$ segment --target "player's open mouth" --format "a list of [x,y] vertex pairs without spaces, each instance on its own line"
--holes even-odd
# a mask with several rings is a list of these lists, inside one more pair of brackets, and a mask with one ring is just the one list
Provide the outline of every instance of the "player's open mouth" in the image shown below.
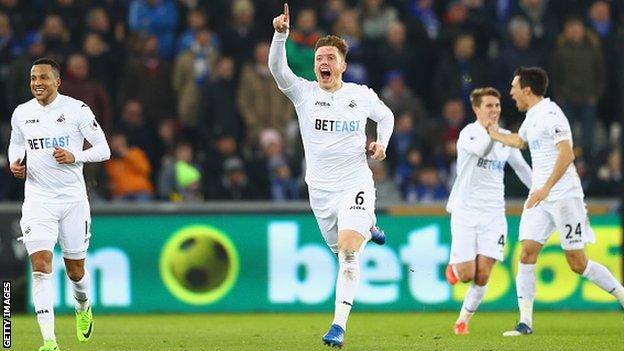
[[329,79],[331,76],[331,71],[327,68],[321,68],[320,70],[320,74],[322,79],[325,80]]
[[45,89],[43,88],[36,88],[34,89],[36,93],[43,93]]

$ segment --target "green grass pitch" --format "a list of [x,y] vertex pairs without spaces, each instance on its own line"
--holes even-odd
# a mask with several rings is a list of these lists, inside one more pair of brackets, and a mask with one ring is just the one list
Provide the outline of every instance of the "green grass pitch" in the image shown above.
[[[477,313],[470,325],[470,335],[454,336],[451,329],[457,313],[352,313],[343,349],[350,350],[529,350],[624,350],[624,313],[620,312],[535,312],[535,335],[507,339],[501,336],[502,332],[513,326],[517,318],[517,313]],[[321,338],[331,322],[331,314],[303,314],[286,313],[272,314],[114,315],[95,315],[94,334],[88,344],[80,344],[75,337],[74,316],[57,316],[56,333],[61,350],[79,351],[108,350],[330,350],[321,344]],[[34,315],[20,315],[12,317],[12,350],[37,350],[42,343]]]

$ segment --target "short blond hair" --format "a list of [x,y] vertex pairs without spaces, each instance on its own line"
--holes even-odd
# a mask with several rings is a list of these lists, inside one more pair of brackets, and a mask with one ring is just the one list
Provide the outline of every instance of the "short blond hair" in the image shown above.
[[348,46],[345,40],[337,36],[333,35],[327,35],[317,40],[314,51],[316,52],[318,48],[325,46],[331,46],[336,47],[345,60],[348,52]]
[[485,87],[481,88],[478,88],[473,90],[470,95],[470,99],[472,106],[473,106],[477,107],[481,105],[482,99],[485,96],[493,96],[499,99],[500,101],[501,96],[500,92],[495,88],[491,87]]

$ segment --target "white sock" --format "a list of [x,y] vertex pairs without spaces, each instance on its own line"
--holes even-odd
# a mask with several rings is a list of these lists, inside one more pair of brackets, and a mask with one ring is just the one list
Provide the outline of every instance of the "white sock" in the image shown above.
[[465,296],[464,300],[457,323],[464,322],[468,322],[477,309],[484,297],[486,293],[487,289],[487,285],[483,286],[480,286],[473,283],[468,290]]
[[42,336],[44,340],[56,340],[54,330],[54,294],[52,280],[52,273],[48,274],[36,271],[32,273],[33,281],[32,286],[33,302],[35,309]]
[[601,264],[590,260],[589,259],[586,268],[582,275],[597,285],[605,291],[615,296],[624,308],[624,288],[607,268]]
[[527,264],[519,263],[518,269],[518,273],[516,277],[516,284],[518,303],[520,314],[520,322],[524,323],[531,327],[532,323],[533,303],[536,289],[535,274],[535,264]]
[[359,283],[360,274],[359,257],[359,252],[355,251],[340,251],[338,255],[339,261],[339,269],[336,287],[335,312],[333,323],[338,325],[346,330],[347,321]]
[[78,281],[74,281],[70,279],[72,285],[75,301],[75,307],[78,312],[83,312],[87,310],[89,306],[88,295],[89,297],[90,281],[90,276],[89,271],[85,269],[83,277]]

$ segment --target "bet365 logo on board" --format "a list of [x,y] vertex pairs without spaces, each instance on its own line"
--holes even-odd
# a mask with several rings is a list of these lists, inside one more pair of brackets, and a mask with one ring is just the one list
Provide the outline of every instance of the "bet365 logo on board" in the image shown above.
[[238,254],[234,245],[226,234],[214,227],[203,225],[191,225],[183,228],[174,233],[164,245],[160,259],[160,270],[161,276],[169,292],[181,301],[191,304],[200,305],[210,304],[218,301],[226,295],[233,287],[238,277],[240,263]]

